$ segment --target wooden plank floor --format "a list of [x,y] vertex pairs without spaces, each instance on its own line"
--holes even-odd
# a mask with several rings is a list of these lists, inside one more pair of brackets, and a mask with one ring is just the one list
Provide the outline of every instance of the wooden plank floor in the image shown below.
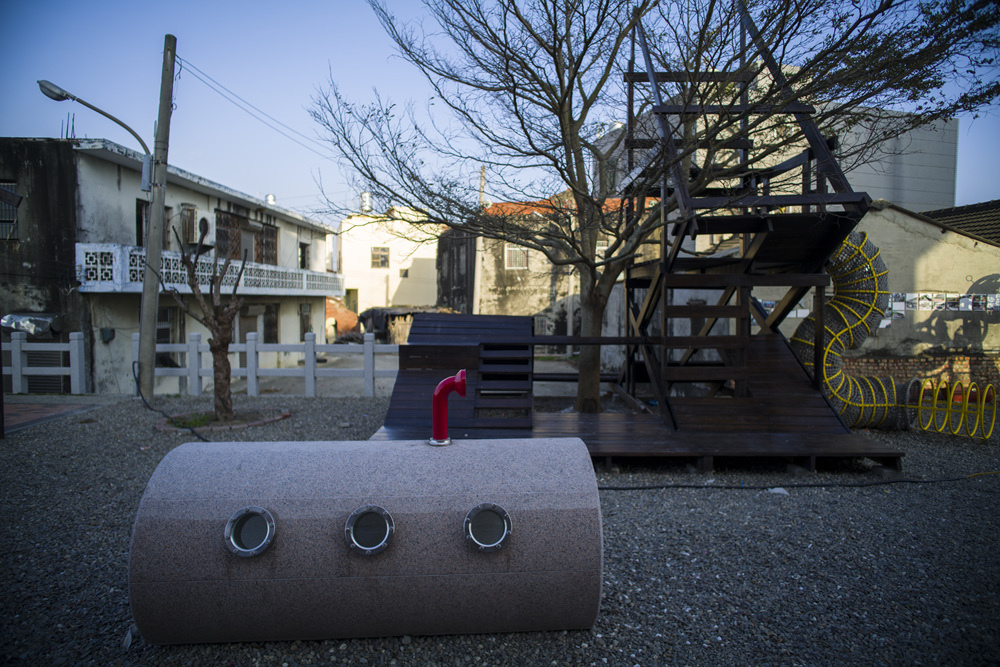
[[[464,400],[453,395],[448,403],[454,407],[450,433],[452,439],[493,439],[537,437],[581,437],[593,457],[670,457],[694,459],[701,470],[711,470],[716,458],[756,458],[789,459],[812,470],[820,458],[869,458],[888,467],[900,469],[903,452],[851,433],[816,389],[781,336],[753,336],[748,353],[750,397],[744,398],[676,398],[671,401],[679,429],[664,425],[658,416],[647,414],[602,413],[593,414],[533,412],[530,428],[497,428],[497,421],[472,419],[454,402]],[[372,440],[421,440],[429,438],[430,394],[426,399],[427,419],[418,419],[419,406],[409,400],[406,419],[387,418],[385,426],[372,436]]]

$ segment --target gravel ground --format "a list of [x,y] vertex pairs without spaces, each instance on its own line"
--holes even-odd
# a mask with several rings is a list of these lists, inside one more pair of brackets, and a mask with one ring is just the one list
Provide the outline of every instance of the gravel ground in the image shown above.
[[[2,664],[61,665],[202,665],[407,664],[430,665],[497,664],[545,665],[768,664],[1000,664],[1000,475],[965,476],[1000,469],[1000,442],[912,433],[862,433],[903,448],[905,477],[925,480],[959,477],[960,481],[920,484],[904,483],[867,461],[846,461],[815,473],[745,462],[707,474],[691,472],[683,463],[625,462],[597,473],[601,487],[668,486],[650,490],[602,490],[605,558],[602,612],[591,631],[165,647],[149,646],[133,628],[125,589],[131,524],[146,481],[163,454],[192,436],[153,430],[160,417],[132,399],[18,431],[0,442],[0,509],[3,529],[0,658]],[[291,418],[248,430],[209,433],[212,440],[364,440],[381,424],[388,399],[270,397],[236,399],[239,409],[292,410]],[[163,398],[156,405],[175,414],[205,407],[204,399]]]

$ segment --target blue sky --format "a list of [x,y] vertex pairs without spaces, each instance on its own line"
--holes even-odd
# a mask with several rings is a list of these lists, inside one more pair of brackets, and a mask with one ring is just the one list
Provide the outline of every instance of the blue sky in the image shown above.
[[[398,102],[427,98],[427,89],[414,69],[393,55],[393,48],[364,0],[346,0],[269,2],[214,0],[134,3],[117,0],[2,0],[4,19],[0,25],[0,100],[0,136],[58,137],[69,116],[77,137],[106,138],[139,150],[133,138],[111,122],[76,103],[51,101],[40,93],[35,80],[46,79],[114,115],[133,127],[151,147],[157,111],[164,34],[176,35],[178,55],[250,103],[306,137],[316,137],[318,128],[308,115],[311,98],[332,74],[343,91],[356,102],[369,100],[373,86]],[[320,146],[292,134],[307,149],[260,123],[183,70],[174,85],[175,109],[171,120],[169,163],[259,198],[274,193],[280,206],[305,211],[321,206],[317,180],[340,203],[357,197],[344,186],[340,170]],[[956,205],[999,199],[1000,109],[992,108],[976,120],[960,119]],[[392,0],[393,9],[404,16],[416,16],[421,4],[415,0]]]

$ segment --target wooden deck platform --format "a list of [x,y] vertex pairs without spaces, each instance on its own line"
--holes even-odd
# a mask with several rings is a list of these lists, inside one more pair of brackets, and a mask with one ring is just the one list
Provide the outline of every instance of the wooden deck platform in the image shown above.
[[[748,350],[749,398],[673,398],[670,403],[679,428],[665,425],[658,415],[614,413],[588,414],[535,412],[525,407],[524,374],[530,388],[530,365],[511,368],[512,380],[504,383],[503,368],[489,365],[484,373],[481,364],[492,364],[490,353],[474,343],[478,335],[473,324],[465,320],[454,345],[441,344],[446,330],[438,318],[463,316],[434,316],[436,322],[417,327],[416,343],[400,348],[400,369],[384,426],[372,436],[371,440],[421,440],[431,437],[431,395],[437,383],[465,367],[469,385],[465,399],[453,393],[449,400],[449,426],[452,439],[473,439],[541,437],[581,437],[593,457],[670,457],[696,460],[699,469],[710,470],[718,458],[755,458],[786,459],[812,470],[820,459],[867,458],[893,469],[900,469],[903,452],[851,433],[816,388],[780,335],[753,336]],[[494,341],[507,324],[511,324],[512,335],[524,340],[526,318],[491,319],[480,322],[489,328],[489,337]],[[503,349],[504,345],[493,343],[489,350]]]

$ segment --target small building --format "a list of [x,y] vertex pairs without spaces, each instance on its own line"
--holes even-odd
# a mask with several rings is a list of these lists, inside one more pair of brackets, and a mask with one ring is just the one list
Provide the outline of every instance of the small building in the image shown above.
[[[531,316],[535,317],[535,333],[541,335],[570,335],[579,331],[578,280],[572,265],[555,266],[543,253],[508,242],[471,235],[460,228],[450,228],[440,234],[437,251],[438,283],[438,305],[465,314]],[[494,203],[485,213],[495,215],[545,216],[552,206],[524,204]],[[597,246],[606,248],[607,244],[599,241]]]
[[[0,186],[23,197],[19,207],[0,205],[0,314],[25,313],[60,315],[60,329],[47,332],[57,342],[74,330],[84,333],[87,358],[88,392],[125,394],[134,392],[131,334],[138,331],[150,197],[141,188],[142,154],[103,139],[0,138]],[[308,331],[316,333],[318,342],[325,340],[325,297],[344,295],[341,275],[330,271],[327,238],[334,230],[321,223],[277,206],[272,198],[260,200],[170,165],[167,176],[163,254],[159,271],[167,288],[179,291],[186,302],[192,302],[180,256],[195,249],[203,231],[208,260],[233,256],[235,266],[225,288],[229,291],[245,250],[248,260],[236,292],[246,300],[235,327],[234,341],[243,342],[248,332],[258,332],[262,343],[300,342]],[[197,321],[183,313],[172,297],[160,290],[156,341],[163,343],[185,341],[188,333],[202,332],[204,342],[209,335]],[[300,353],[269,352],[262,355],[261,365],[279,366],[299,363]],[[157,378],[157,390],[177,392],[177,378]],[[30,391],[64,391],[63,387],[32,386],[29,379]],[[170,365],[177,362],[168,355],[158,355],[157,364]]]
[[356,314],[368,309],[407,306],[434,306],[437,298],[436,243],[437,228],[429,229],[413,211],[394,207],[380,215],[372,212],[368,204],[364,203],[361,212],[349,216],[342,221],[336,237],[337,243],[338,266],[345,279],[345,305]]

